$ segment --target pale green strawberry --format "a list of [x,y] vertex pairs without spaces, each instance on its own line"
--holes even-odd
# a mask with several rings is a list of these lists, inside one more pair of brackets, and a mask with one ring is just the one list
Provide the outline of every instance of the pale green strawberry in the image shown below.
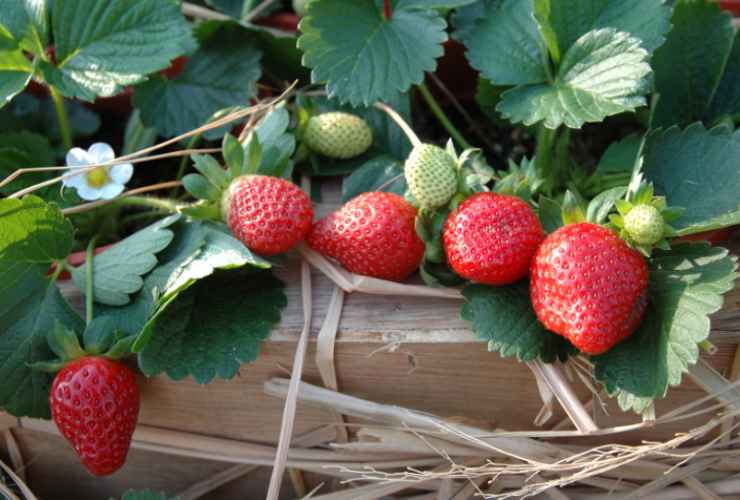
[[372,143],[372,133],[370,128],[364,120],[352,114],[341,112],[328,112],[310,118],[304,136],[305,144],[314,151],[331,158],[340,159],[349,159],[360,155],[366,151]]
[[632,239],[637,243],[641,245],[652,245],[661,240],[664,234],[664,220],[660,212],[656,207],[646,204],[641,204],[633,207],[624,217],[624,228]]
[[292,0],[292,4],[294,12],[300,17],[304,17],[307,13],[308,9],[308,5],[314,0]]
[[421,144],[414,148],[405,163],[404,172],[409,189],[421,208],[435,209],[448,203],[458,190],[457,168],[455,159],[445,150],[432,144]]

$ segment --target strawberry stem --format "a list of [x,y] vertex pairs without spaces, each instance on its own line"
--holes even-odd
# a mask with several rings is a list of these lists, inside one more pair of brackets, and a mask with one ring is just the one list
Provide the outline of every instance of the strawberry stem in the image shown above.
[[93,319],[93,261],[95,245],[97,238],[97,234],[89,242],[86,252],[86,289],[85,293],[86,305],[86,325],[90,325]]
[[471,149],[474,147],[469,143],[468,143],[458,129],[454,125],[444,112],[439,104],[423,82],[417,86],[417,87],[430,109],[453,139],[458,145],[464,149]]
[[391,7],[390,0],[384,0],[384,19],[387,21],[391,19],[392,13]]

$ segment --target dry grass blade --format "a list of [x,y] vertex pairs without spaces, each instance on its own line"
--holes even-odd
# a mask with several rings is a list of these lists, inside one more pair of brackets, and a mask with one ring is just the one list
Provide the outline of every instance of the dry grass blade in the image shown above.
[[24,481],[22,481],[18,475],[0,459],[0,466],[5,472],[14,482],[18,488],[24,496],[25,500],[37,500],[37,498]]
[[[202,126],[173,138],[124,156],[119,157],[109,162],[99,164],[89,165],[58,177],[41,182],[20,190],[10,195],[9,198],[17,198],[62,181],[63,179],[103,166],[110,166],[125,163],[131,163],[145,161],[149,161],[153,158],[161,158],[163,155],[146,158],[148,154],[171,145],[213,129],[218,128],[264,110],[269,109],[285,99],[292,93],[298,81],[286,88],[284,92],[272,100],[232,112],[222,117],[213,120]],[[179,155],[175,153],[167,153],[174,156]]]

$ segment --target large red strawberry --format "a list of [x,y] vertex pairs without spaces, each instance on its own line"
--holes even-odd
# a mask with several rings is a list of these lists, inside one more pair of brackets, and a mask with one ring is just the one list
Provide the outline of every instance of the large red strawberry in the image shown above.
[[111,474],[124,465],[138,417],[139,407],[139,390],[132,371],[123,364],[101,356],[85,356],[72,361],[59,371],[54,379],[50,394],[50,403],[52,416],[59,430],[72,445],[86,468],[96,477]]
[[311,227],[313,212],[309,197],[296,185],[284,179],[260,175],[248,175],[235,178],[223,194],[222,201],[222,213],[232,233],[250,249],[262,255],[269,256],[285,252],[304,239]]
[[531,261],[538,247],[544,238],[544,233],[536,214],[524,201],[517,197],[492,193],[479,193],[471,196],[461,203],[448,217],[443,232],[444,247],[450,266],[461,277],[479,283],[494,285],[503,285],[515,282],[522,278],[528,273]]
[[532,303],[537,316],[546,328],[565,337],[582,352],[589,354],[603,353],[630,335],[640,323],[647,303],[648,268],[645,259],[609,229],[589,222],[569,225],[559,229],[547,237],[540,247],[532,264],[530,290]]
[[415,231],[416,209],[398,195],[384,192],[370,192],[362,194],[348,202],[335,212],[321,219],[315,224],[308,237],[307,244],[317,251],[340,262],[346,269],[354,273],[388,280],[401,281],[405,279],[419,267],[424,253],[424,244]]

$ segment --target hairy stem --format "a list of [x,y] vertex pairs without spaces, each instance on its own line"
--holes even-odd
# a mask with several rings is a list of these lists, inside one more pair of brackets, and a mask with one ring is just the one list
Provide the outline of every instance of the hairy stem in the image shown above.
[[86,315],[86,325],[90,325],[93,319],[93,261],[95,245],[97,240],[97,236],[94,236],[89,243],[86,252],[86,288],[85,293]]
[[68,152],[72,147],[72,134],[69,120],[64,103],[64,100],[62,96],[56,88],[50,85],[49,88],[56,112],[59,125],[62,142],[64,147]]
[[383,103],[379,102],[374,105],[375,107],[385,112],[403,131],[413,146],[416,147],[422,144],[421,140],[418,137],[410,126],[395,110]]
[[129,197],[120,198],[118,202],[122,205],[153,208],[162,211],[172,213],[177,213],[182,206],[174,201],[169,199],[143,196],[127,196]]
[[469,144],[447,116],[431,93],[423,82],[416,86],[432,112],[440,122],[455,142],[464,149],[471,149],[473,146]]

